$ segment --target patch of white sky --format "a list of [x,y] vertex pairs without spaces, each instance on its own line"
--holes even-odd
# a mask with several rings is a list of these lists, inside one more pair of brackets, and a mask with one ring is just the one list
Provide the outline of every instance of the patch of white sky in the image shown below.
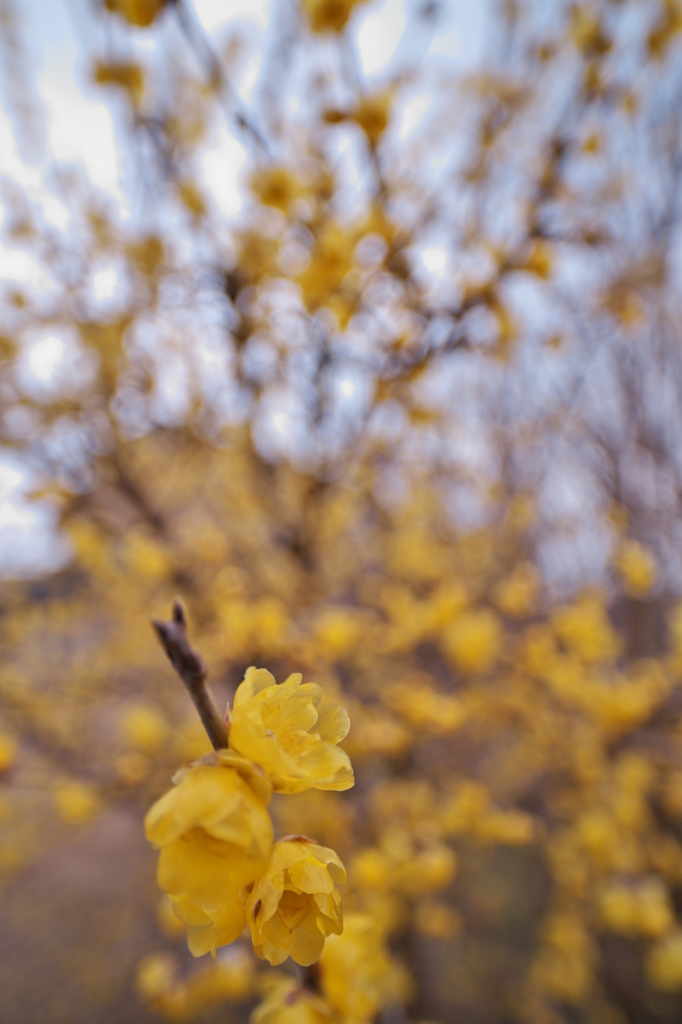
[[[121,101],[90,84],[91,63],[121,42],[138,50],[141,58],[153,60],[173,31],[178,34],[167,15],[156,28],[139,32],[115,25],[105,32],[109,17],[96,15],[87,0],[22,0],[20,6],[27,57],[32,67],[44,126],[43,155],[27,164],[14,137],[12,121],[6,107],[0,106],[0,176],[21,186],[47,223],[67,231],[71,212],[53,188],[55,166],[72,165],[112,203],[122,224],[139,216],[139,186],[131,166]],[[468,0],[443,0],[433,20],[415,17],[424,0],[379,0],[358,6],[350,30],[361,69],[370,86],[380,87],[397,67],[421,65],[428,72],[444,68],[470,70],[482,51],[487,0],[472,5]],[[65,557],[65,549],[54,533],[55,509],[45,502],[29,502],[26,496],[37,480],[8,450],[0,452],[0,574],[19,575],[51,567]],[[245,41],[245,57],[236,63],[235,87],[243,104],[249,105],[259,84],[263,58],[272,42],[276,0],[194,0],[194,15],[219,50],[228,33],[238,31]],[[199,158],[199,172],[216,208],[228,218],[240,214],[247,150],[226,121],[215,126]],[[75,368],[69,353],[71,341],[54,331],[27,340],[19,372],[39,392],[62,383]],[[52,285],[36,259],[20,247],[0,243],[0,279],[35,292],[45,292]],[[409,92],[396,112],[396,133],[402,140],[415,131],[430,112],[434,78],[427,73],[426,87]],[[106,311],[123,285],[120,269],[112,264],[94,266],[90,290],[92,301]],[[440,277],[446,272],[447,254],[443,247],[433,243],[420,254],[426,272]],[[279,402],[261,430],[265,436],[290,430],[293,410]],[[341,400],[353,401],[364,387],[350,372],[337,382]]]

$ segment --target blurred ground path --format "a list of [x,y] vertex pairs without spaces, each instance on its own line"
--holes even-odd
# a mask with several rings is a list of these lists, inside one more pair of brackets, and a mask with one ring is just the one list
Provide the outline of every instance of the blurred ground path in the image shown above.
[[0,1021],[10,1024],[144,1024],[159,1019],[147,1013],[138,1002],[133,986],[137,960],[156,945],[164,946],[154,923],[153,910],[157,895],[154,876],[154,864],[137,818],[127,811],[116,809],[108,811],[90,825],[78,827],[31,865],[13,876],[0,896]]

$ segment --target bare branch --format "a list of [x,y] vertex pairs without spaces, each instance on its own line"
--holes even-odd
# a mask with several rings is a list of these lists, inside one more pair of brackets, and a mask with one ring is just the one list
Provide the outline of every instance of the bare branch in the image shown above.
[[208,669],[200,655],[191,646],[187,638],[187,622],[182,604],[177,598],[173,604],[171,622],[152,620],[152,624],[163,647],[173,667],[182,680],[194,704],[213,746],[215,750],[228,747],[228,730],[206,685]]

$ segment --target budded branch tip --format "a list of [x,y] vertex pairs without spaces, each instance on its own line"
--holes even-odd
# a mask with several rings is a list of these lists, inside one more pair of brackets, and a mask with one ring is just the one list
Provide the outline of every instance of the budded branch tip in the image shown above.
[[187,622],[183,606],[177,598],[173,604],[171,621],[152,620],[152,624],[170,662],[184,684],[195,706],[214,749],[226,748],[228,744],[228,733],[226,725],[206,685],[208,669],[200,654],[191,647],[187,637]]

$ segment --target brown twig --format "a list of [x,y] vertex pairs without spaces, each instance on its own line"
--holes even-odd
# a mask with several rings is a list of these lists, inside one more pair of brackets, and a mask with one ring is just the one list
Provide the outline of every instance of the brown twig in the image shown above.
[[163,647],[173,667],[182,680],[195,706],[214,749],[226,748],[228,744],[228,730],[206,685],[208,669],[200,655],[192,649],[187,638],[187,622],[182,604],[177,598],[173,604],[171,622],[152,620],[152,624]]

